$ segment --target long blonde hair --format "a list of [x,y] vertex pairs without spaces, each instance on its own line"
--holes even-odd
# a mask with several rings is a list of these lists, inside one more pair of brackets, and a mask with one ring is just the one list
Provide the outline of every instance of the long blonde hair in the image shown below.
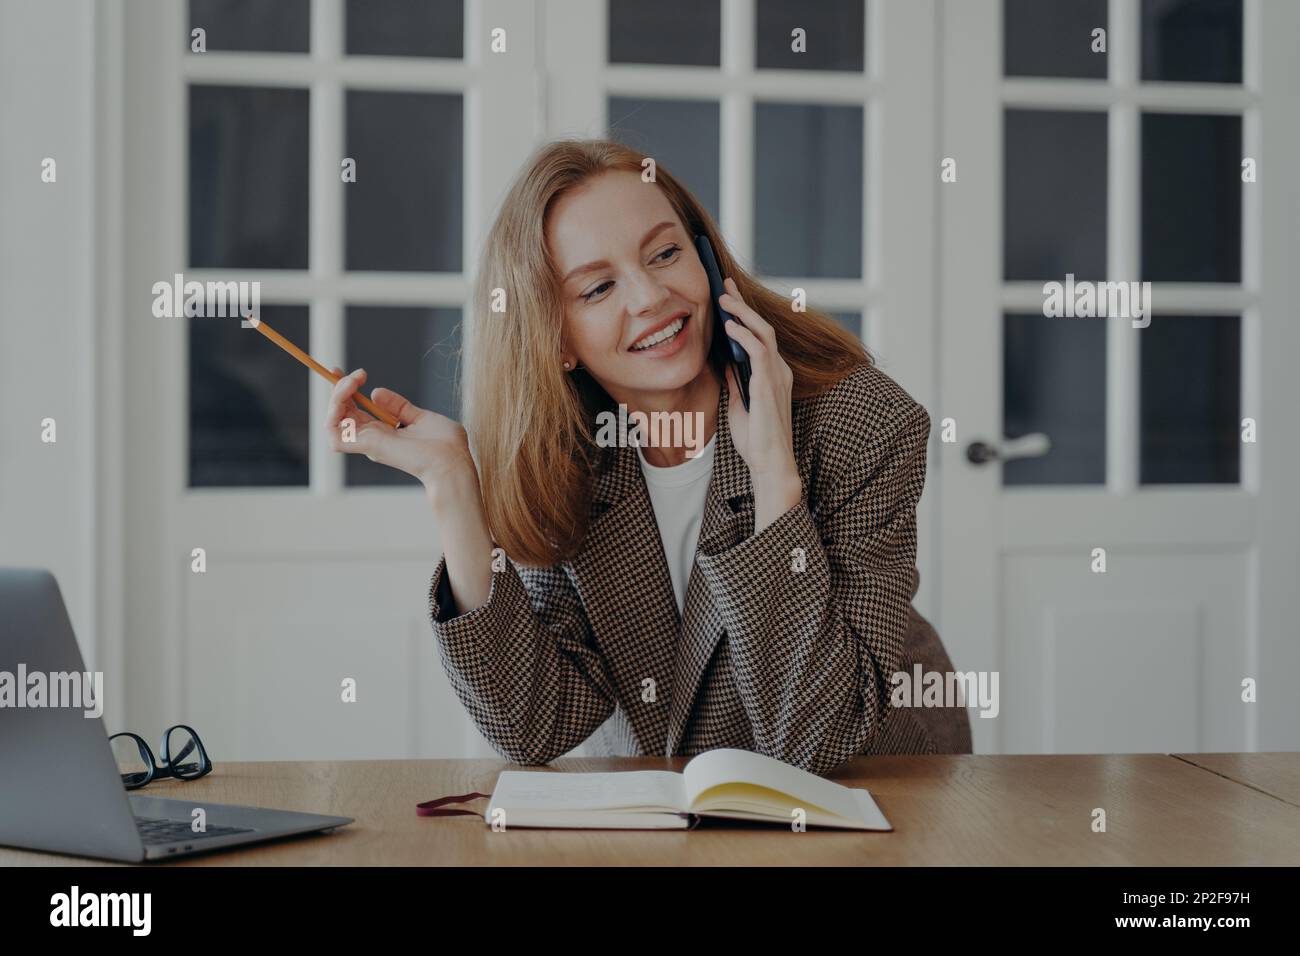
[[[515,562],[546,565],[573,557],[581,548],[586,531],[593,484],[609,450],[596,447],[593,436],[597,412],[613,406],[610,397],[585,371],[565,372],[560,363],[564,311],[558,272],[546,244],[546,221],[556,198],[592,177],[616,169],[642,174],[644,153],[609,140],[561,140],[540,147],[514,182],[487,237],[464,342],[463,416],[477,460],[487,517],[494,539]],[[658,164],[654,176],[690,235],[706,234],[713,245],[722,274],[733,276],[746,303],[774,325],[780,354],[793,373],[793,396],[796,400],[820,394],[860,365],[874,363],[864,345],[825,314],[810,310],[797,313],[785,297],[764,287],[737,264],[704,206],[667,170]],[[505,312],[492,310],[504,294]],[[716,357],[711,357],[720,378],[723,372]]]

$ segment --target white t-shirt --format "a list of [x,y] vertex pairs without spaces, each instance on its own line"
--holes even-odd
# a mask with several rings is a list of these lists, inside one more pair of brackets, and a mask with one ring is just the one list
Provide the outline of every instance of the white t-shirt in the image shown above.
[[659,530],[673,590],[680,612],[684,612],[685,593],[694,562],[712,468],[717,432],[700,453],[675,466],[659,467],[647,463],[641,448],[636,448]]

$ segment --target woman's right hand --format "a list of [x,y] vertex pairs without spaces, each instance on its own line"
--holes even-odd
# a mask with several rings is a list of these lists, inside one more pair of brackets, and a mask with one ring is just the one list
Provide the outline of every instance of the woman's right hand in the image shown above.
[[[477,475],[470,452],[465,429],[456,421],[415,405],[395,391],[381,387],[373,390],[370,397],[377,406],[397,418],[404,426],[395,430],[358,407],[354,397],[367,378],[365,369],[358,369],[346,375],[337,367],[333,371],[340,376],[331,393],[325,422],[332,450],[363,455],[371,460],[398,469],[419,479],[431,495],[453,480]],[[355,421],[355,441],[345,441],[344,421],[348,419]]]
[[[344,376],[337,367],[334,373],[341,376],[332,390],[325,423],[334,451],[364,454],[371,460],[403,471],[422,481],[440,528],[448,579],[458,614],[483,605],[490,595],[493,546],[482,502],[477,470],[471,458],[466,430],[456,421],[415,405],[392,389],[375,388],[369,397],[381,409],[393,415],[403,426],[396,430],[357,407],[355,395],[367,377],[363,368]],[[344,441],[343,422],[350,417],[355,423],[355,441]]]

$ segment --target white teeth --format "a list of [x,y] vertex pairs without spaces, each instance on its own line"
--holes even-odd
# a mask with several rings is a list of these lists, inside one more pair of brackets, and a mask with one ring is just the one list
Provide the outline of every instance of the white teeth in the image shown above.
[[632,346],[632,350],[643,350],[674,337],[680,332],[684,325],[684,319],[678,319],[657,333],[640,340]]

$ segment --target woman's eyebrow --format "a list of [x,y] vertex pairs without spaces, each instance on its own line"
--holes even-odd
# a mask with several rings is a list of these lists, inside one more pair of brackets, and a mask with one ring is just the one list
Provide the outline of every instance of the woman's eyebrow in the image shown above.
[[[608,260],[597,260],[575,268],[564,276],[562,283],[566,283],[575,276],[583,273],[609,267]],[[676,224],[670,221],[662,221],[651,228],[639,243],[641,249],[656,237],[659,233]]]

